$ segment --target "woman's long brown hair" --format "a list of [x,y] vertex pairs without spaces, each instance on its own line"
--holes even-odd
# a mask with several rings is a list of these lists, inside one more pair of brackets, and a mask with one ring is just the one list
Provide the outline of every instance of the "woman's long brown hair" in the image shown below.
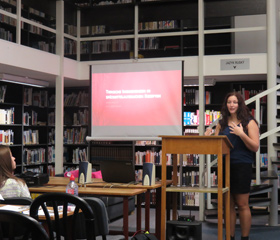
[[24,182],[23,180],[18,178],[14,176],[13,172],[11,155],[10,148],[6,146],[2,145],[0,145],[0,187],[1,189],[4,185],[7,179],[10,178],[14,179],[18,181]]
[[246,104],[245,103],[243,96],[238,92],[231,92],[226,95],[226,96],[222,106],[221,111],[222,118],[219,123],[220,123],[221,127],[221,131],[223,131],[226,127],[228,124],[228,117],[230,116],[230,112],[228,110],[227,106],[227,102],[229,97],[234,96],[237,98],[238,102],[237,119],[240,120],[245,133],[248,134],[248,130],[247,126],[249,122],[250,119],[252,119],[258,124],[256,120],[250,112],[250,111]]

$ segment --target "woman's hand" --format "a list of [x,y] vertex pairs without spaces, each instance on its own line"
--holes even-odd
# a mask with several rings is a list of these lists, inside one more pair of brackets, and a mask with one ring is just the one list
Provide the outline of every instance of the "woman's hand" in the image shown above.
[[212,128],[210,128],[208,127],[205,132],[204,135],[206,136],[210,136],[212,133]]
[[238,136],[242,136],[240,135],[244,133],[242,124],[239,124],[239,126],[235,123],[233,122],[229,125],[230,133],[232,133]]

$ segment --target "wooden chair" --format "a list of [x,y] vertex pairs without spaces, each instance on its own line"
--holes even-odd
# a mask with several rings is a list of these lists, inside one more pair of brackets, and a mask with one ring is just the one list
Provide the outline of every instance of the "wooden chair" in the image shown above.
[[[47,240],[49,239],[48,235],[42,225],[37,221],[33,218],[29,216],[22,213],[17,212],[8,210],[0,210],[0,240],[5,239],[14,240],[12,239],[31,240]],[[20,235],[19,235],[17,230],[20,230]]]
[[[85,231],[87,240],[95,239],[94,232],[94,216],[93,212],[91,208],[85,200],[79,197],[66,193],[45,193],[45,194],[38,196],[33,202],[30,207],[30,216],[38,220],[38,213],[40,206],[44,213],[46,218],[43,223],[47,226],[49,234],[51,240],[61,240],[62,235],[65,240],[70,239],[76,239],[76,231],[75,231],[78,220],[79,221],[80,215],[84,216]],[[75,210],[71,216],[67,216],[67,210],[70,205],[76,205]],[[62,216],[59,216],[59,211],[62,211]],[[53,211],[49,211],[48,208],[53,208]],[[56,236],[54,236],[54,231],[55,233]]]

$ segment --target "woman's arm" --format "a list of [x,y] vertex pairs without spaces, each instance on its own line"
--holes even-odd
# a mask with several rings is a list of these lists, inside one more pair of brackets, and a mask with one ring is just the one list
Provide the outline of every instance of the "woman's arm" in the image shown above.
[[[206,136],[210,136],[212,133],[212,128],[210,128],[208,127],[205,132],[204,135]],[[218,123],[216,127],[216,129],[214,133],[215,137],[216,136],[219,134],[220,128],[220,124]]]
[[259,128],[254,120],[250,120],[249,124],[248,125],[248,136],[243,130],[243,128],[241,124],[238,126],[234,123],[233,122],[230,126],[231,133],[233,133],[240,137],[248,149],[256,153],[259,147]]

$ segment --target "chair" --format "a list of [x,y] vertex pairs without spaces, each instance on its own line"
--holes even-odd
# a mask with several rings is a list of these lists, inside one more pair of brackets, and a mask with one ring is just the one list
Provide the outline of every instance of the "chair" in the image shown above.
[[[0,210],[0,239],[7,238],[11,240],[16,239],[28,240],[32,239],[33,240],[47,240],[49,239],[48,235],[42,225],[33,218],[27,215],[18,212],[6,210]],[[17,231],[20,227],[21,236],[18,235],[16,229]]]
[[[95,236],[102,236],[103,240],[114,238],[115,239],[124,239],[124,236],[120,235],[116,236],[109,236],[109,220],[105,204],[104,203],[101,199],[94,197],[83,197],[84,200],[89,204],[93,211],[95,217],[94,226],[95,232]],[[84,238],[84,228],[81,223],[76,230],[79,232],[81,238]]]
[[[40,206],[45,214],[45,221],[48,228],[49,235],[51,240],[55,239],[57,240],[61,240],[62,235],[65,240],[70,239],[76,239],[76,233],[75,228],[80,215],[83,215],[84,217],[86,229],[86,239],[88,240],[95,239],[94,232],[94,216],[93,212],[91,208],[85,200],[79,197],[66,193],[46,193],[37,197],[33,202],[30,207],[30,216],[38,220],[38,213]],[[72,216],[67,216],[67,212],[68,206],[71,206],[75,205],[76,206]],[[47,207],[52,207],[54,211],[48,211]],[[59,210],[62,210],[63,212],[62,216],[59,216]],[[56,234],[56,239],[54,236],[54,231]],[[63,210],[61,209],[63,205]]]
[[30,204],[34,201],[30,198],[26,197],[12,197],[10,198],[5,198],[5,199],[0,201],[1,204],[19,205],[32,205]]

